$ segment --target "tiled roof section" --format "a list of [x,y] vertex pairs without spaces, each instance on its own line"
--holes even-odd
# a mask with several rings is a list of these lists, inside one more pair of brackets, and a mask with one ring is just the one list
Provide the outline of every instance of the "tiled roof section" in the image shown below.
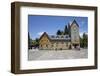
[[70,39],[69,35],[48,35],[51,40],[70,40]]

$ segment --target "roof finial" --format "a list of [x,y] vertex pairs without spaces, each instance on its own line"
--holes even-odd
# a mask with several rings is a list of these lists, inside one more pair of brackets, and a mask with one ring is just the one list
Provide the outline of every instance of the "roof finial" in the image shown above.
[[73,19],[73,22],[76,21],[75,16]]

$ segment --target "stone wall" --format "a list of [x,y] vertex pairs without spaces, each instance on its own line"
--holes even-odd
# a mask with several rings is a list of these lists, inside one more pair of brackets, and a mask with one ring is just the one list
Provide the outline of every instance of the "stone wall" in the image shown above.
[[41,45],[43,46],[39,45],[39,49],[44,50],[64,50],[69,49],[69,48],[71,44],[71,42],[65,41],[67,42],[57,41],[51,41],[51,42],[44,44]]

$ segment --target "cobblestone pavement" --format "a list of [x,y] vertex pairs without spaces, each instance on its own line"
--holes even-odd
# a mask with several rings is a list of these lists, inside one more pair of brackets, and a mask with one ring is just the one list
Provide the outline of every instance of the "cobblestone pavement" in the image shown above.
[[29,50],[28,55],[28,60],[50,60],[63,59],[76,59],[87,58],[88,56],[88,50],[87,49],[75,50],[45,50],[31,49],[33,50]]

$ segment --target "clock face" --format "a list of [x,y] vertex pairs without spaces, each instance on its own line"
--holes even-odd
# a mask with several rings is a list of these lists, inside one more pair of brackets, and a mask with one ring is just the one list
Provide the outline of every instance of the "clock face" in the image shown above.
[[75,24],[73,27],[73,30],[77,30],[77,28]]
[[75,30],[73,31],[76,31],[76,27],[72,28]]

